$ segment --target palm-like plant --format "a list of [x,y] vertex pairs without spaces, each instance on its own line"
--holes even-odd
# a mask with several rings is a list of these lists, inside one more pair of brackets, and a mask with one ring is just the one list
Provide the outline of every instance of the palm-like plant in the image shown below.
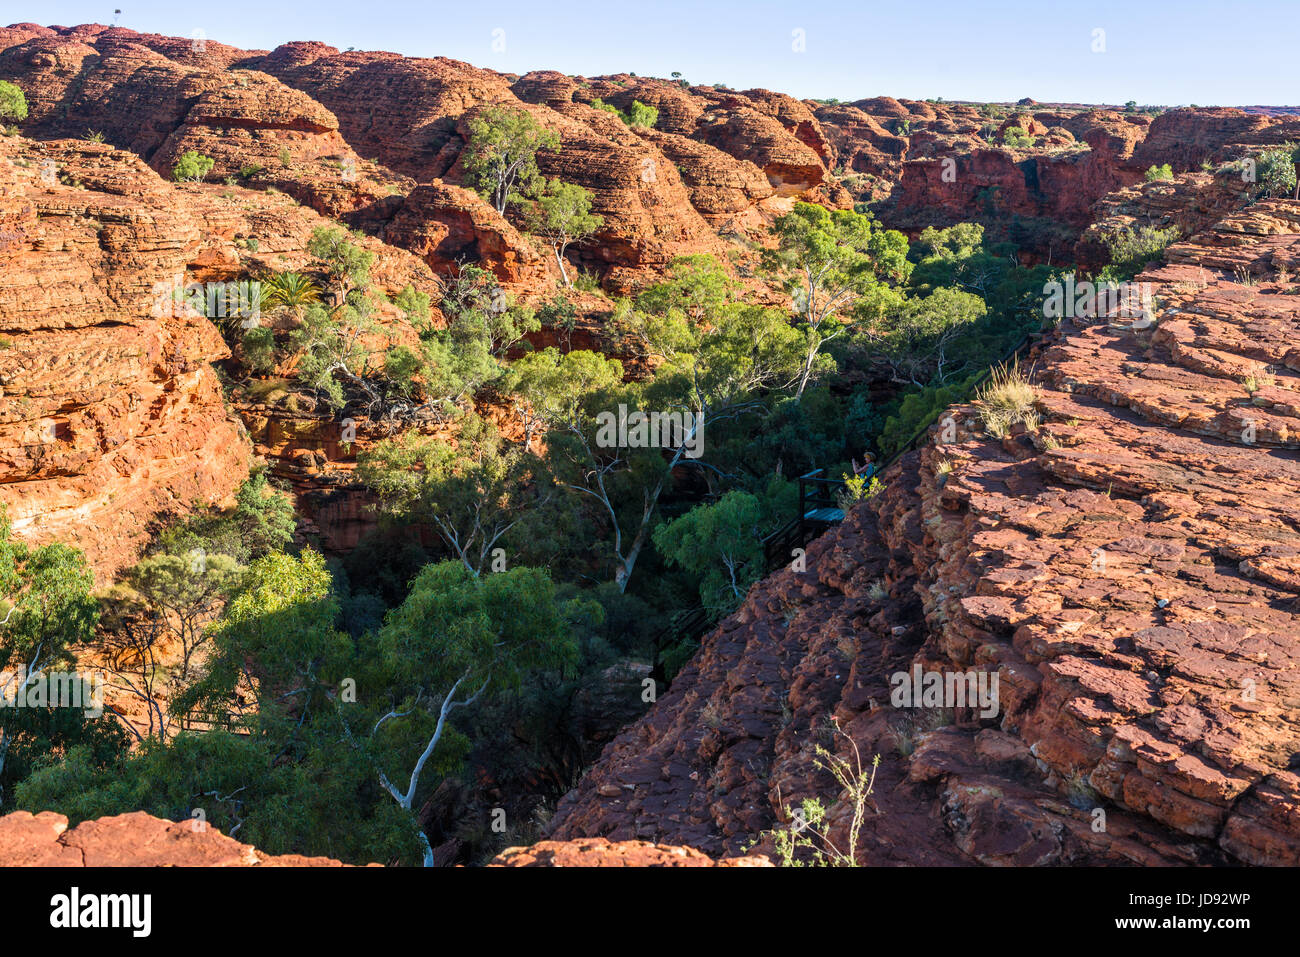
[[261,280],[262,290],[261,301],[266,308],[271,309],[285,308],[291,311],[295,318],[300,319],[306,307],[321,302],[321,289],[315,281],[303,273],[288,271],[270,274]]

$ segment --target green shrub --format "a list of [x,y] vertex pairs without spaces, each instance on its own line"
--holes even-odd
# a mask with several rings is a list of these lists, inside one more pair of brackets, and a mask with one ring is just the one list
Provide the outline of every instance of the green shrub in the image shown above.
[[272,331],[266,327],[258,326],[246,331],[242,341],[242,355],[244,363],[253,374],[264,375],[272,371],[275,366],[275,356],[274,339]]
[[[292,271],[268,274],[261,279],[262,305],[269,309],[285,308],[297,314],[307,307],[321,301],[320,290],[315,281],[305,274]],[[256,239],[248,239],[249,249],[256,249]]]
[[620,118],[626,125],[653,128],[657,123],[659,112],[657,108],[645,104],[638,100],[634,100],[630,108],[625,112],[597,97],[589,104],[594,108],[612,113]]
[[968,380],[940,386],[929,386],[906,396],[898,406],[897,412],[887,417],[876,443],[883,458],[888,458],[904,448],[906,444],[922,427],[933,424],[944,409],[963,400],[969,395],[971,384]]
[[1166,247],[1180,238],[1178,227],[1157,228],[1148,226],[1135,229],[1130,228],[1105,238],[1111,254],[1112,269],[1108,270],[1109,278],[1120,280],[1130,280],[1150,262],[1161,258]]
[[1261,195],[1272,197],[1289,197],[1294,193],[1297,183],[1295,145],[1290,143],[1280,148],[1265,151],[1260,154],[1256,162],[1256,175]]
[[634,100],[630,108],[623,116],[624,122],[631,126],[635,126],[651,128],[656,125],[659,113],[657,108],[643,103],[638,100]]
[[23,121],[28,117],[28,109],[26,100],[22,90],[14,84],[6,81],[0,81],[0,119]]
[[579,291],[584,292],[598,294],[603,292],[600,282],[600,278],[596,273],[580,269],[573,279],[573,287]]
[[428,328],[430,323],[430,298],[428,294],[418,291],[411,285],[406,285],[393,299],[393,304],[404,312],[408,321],[419,332]]
[[1002,136],[1004,145],[1014,149],[1027,149],[1032,147],[1036,141],[1036,137],[1030,135],[1021,126],[1012,126],[1005,129]]
[[194,151],[185,151],[172,169],[172,177],[176,182],[197,181],[202,180],[216,163],[212,158],[200,154]]
[[415,377],[422,371],[423,365],[422,359],[407,346],[399,345],[389,349],[384,358],[384,377],[396,392],[405,397],[411,397],[415,391]]
[[1173,172],[1170,164],[1167,163],[1160,166],[1153,165],[1149,167],[1145,174],[1145,179],[1147,182],[1168,181],[1173,179]]
[[981,421],[989,435],[1001,438],[1011,426],[1021,421],[1032,428],[1036,425],[1036,407],[1039,397],[1038,391],[1030,382],[1017,363],[995,367],[988,381],[979,391],[976,399],[981,403],[980,414]]

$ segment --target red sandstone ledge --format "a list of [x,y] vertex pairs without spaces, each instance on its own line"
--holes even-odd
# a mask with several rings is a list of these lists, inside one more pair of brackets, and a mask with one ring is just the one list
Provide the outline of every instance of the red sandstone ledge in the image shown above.
[[338,867],[347,865],[329,858],[294,855],[272,856],[235,840],[200,822],[171,822],[138,812],[86,821],[70,829],[67,818],[55,813],[18,811],[0,818],[0,866],[106,867],[111,866],[156,867]]

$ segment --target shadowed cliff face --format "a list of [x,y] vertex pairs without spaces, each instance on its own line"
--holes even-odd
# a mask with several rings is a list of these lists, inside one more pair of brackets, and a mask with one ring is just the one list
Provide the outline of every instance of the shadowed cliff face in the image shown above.
[[[1300,863],[1300,536],[1295,505],[1300,499],[1300,297],[1275,271],[1294,276],[1300,249],[1300,207],[1271,200],[1222,221],[1169,252],[1171,263],[1138,277],[1153,284],[1160,308],[1154,329],[1126,323],[1063,324],[1035,355],[1042,426],[997,440],[983,433],[975,407],[953,408],[926,445],[886,473],[886,492],[808,548],[807,571],[783,570],[755,586],[741,610],[722,623],[651,711],[616,739],[557,814],[549,835],[687,842],[712,853],[735,853],[809,795],[828,801],[842,841],[850,810],[814,758],[818,745],[851,753],[830,722],[836,719],[864,756],[882,755],[859,857],[871,864]],[[924,672],[987,671],[998,675],[999,711],[895,708],[891,676],[920,666]]]

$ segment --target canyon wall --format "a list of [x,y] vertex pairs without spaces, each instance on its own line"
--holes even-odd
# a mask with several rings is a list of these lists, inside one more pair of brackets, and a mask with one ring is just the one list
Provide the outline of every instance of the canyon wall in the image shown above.
[[[78,543],[103,579],[133,561],[158,515],[225,499],[247,473],[250,450],[242,425],[226,408],[210,361],[228,354],[224,341],[208,320],[186,309],[172,309],[167,293],[199,243],[199,228],[172,199],[172,191],[134,156],[102,146],[72,142],[37,143],[0,137],[0,229],[5,267],[0,273],[0,472],[0,498],[18,536],[40,541],[57,540]],[[66,184],[54,177],[61,168]]]

